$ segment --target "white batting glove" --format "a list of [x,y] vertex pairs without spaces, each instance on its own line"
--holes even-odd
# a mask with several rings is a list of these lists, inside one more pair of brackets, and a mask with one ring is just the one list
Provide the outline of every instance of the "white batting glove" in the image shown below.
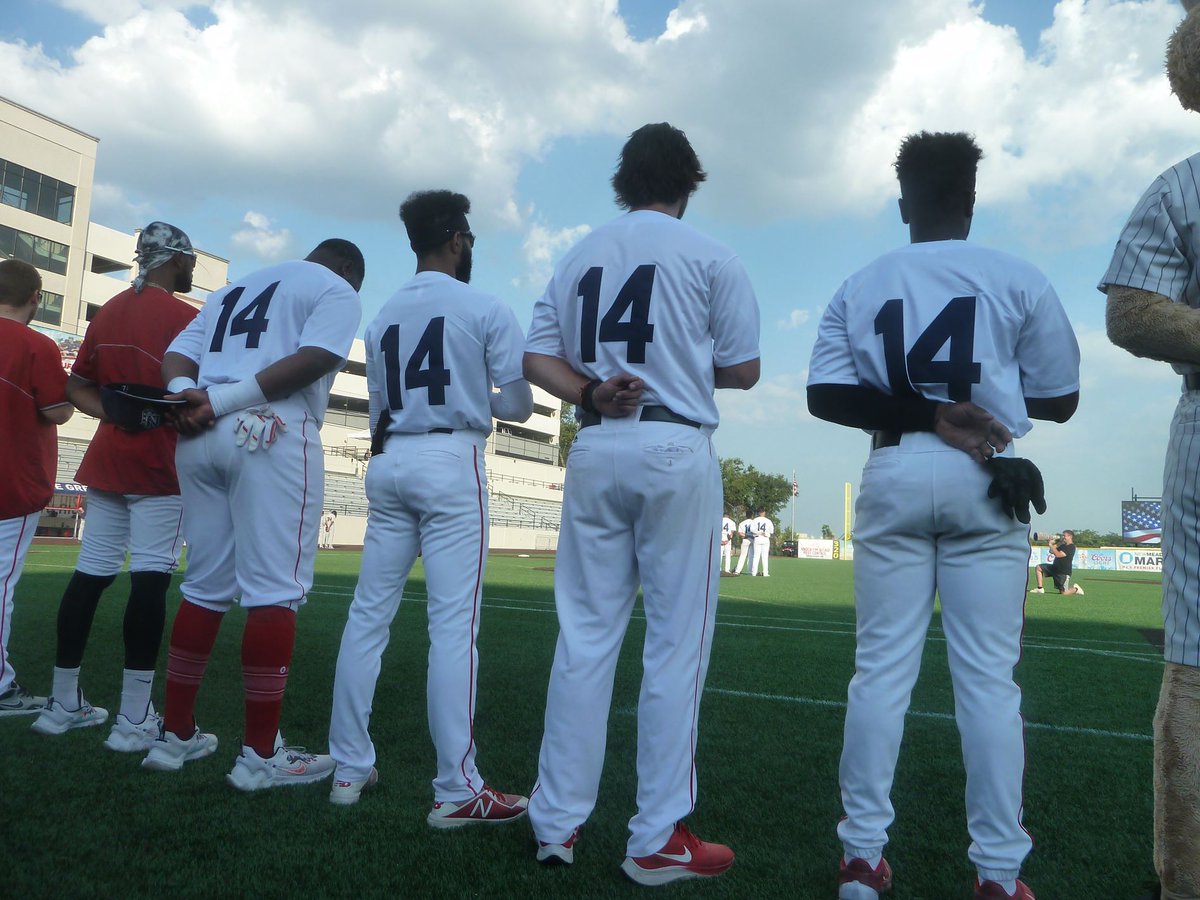
[[237,447],[244,447],[249,452],[253,452],[261,447],[265,452],[277,438],[279,433],[288,431],[285,421],[268,406],[242,410],[237,413],[235,429],[235,443]]

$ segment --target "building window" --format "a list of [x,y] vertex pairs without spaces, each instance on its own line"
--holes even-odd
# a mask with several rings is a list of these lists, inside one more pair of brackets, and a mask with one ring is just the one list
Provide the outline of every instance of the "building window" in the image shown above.
[[61,325],[64,299],[63,295],[43,290],[40,293],[41,299],[34,320],[56,326]]
[[4,159],[0,159],[0,203],[31,212],[37,215],[68,225],[72,223],[75,187]]
[[69,246],[5,226],[0,224],[0,257],[20,259],[46,271],[58,274],[66,274],[69,250]]

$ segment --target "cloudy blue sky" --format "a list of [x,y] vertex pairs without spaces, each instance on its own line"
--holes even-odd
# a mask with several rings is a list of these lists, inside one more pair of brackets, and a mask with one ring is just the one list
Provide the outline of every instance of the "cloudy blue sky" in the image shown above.
[[1050,275],[1074,323],[1083,352],[1081,410],[1068,425],[1039,424],[1019,448],[1046,472],[1051,510],[1038,527],[1118,530],[1121,499],[1159,493],[1168,422],[1179,386],[1167,367],[1116,351],[1103,335],[1103,297],[1095,289],[1125,216],[1157,172],[1200,148],[1200,119],[1178,109],[1162,73],[1163,44],[1183,12],[1175,0],[666,0],[467,0],[452,4],[373,0],[6,0],[0,27],[0,93],[100,138],[93,221],[127,231],[160,217],[182,226],[199,246],[229,259],[232,278],[336,235],[357,241],[368,259],[362,298],[369,318],[414,268],[396,209],[410,190],[448,186],[471,196],[477,244],[474,283],[507,299],[524,324],[555,260],[574,239],[616,214],[607,181],[625,135],[645,122],[667,120],[687,131],[711,176],[689,207],[688,219],[737,249],[755,282],[763,316],[763,380],[748,394],[720,392],[719,452],[799,479],[796,527],[810,532],[841,523],[843,482],[856,484],[868,447],[864,435],[811,419],[803,401],[808,361],[822,307],[847,274],[908,238],[896,215],[892,158],[902,136],[918,129],[973,131],[985,151],[973,240],[1026,256]]

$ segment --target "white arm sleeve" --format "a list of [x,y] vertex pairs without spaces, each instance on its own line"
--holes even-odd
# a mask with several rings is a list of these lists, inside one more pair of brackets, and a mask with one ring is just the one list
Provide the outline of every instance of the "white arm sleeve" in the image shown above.
[[497,387],[498,393],[491,393],[489,397],[490,409],[494,418],[514,422],[524,422],[531,416],[533,409],[533,400],[531,387],[527,381],[521,379]]

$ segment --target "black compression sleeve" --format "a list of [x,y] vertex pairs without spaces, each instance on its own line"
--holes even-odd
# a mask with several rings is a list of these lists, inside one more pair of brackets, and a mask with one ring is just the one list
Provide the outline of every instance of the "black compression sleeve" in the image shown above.
[[842,425],[880,431],[910,432],[917,431],[933,431],[935,412],[940,403],[921,396],[896,397],[862,385],[817,384],[807,387],[808,410],[816,417]]

